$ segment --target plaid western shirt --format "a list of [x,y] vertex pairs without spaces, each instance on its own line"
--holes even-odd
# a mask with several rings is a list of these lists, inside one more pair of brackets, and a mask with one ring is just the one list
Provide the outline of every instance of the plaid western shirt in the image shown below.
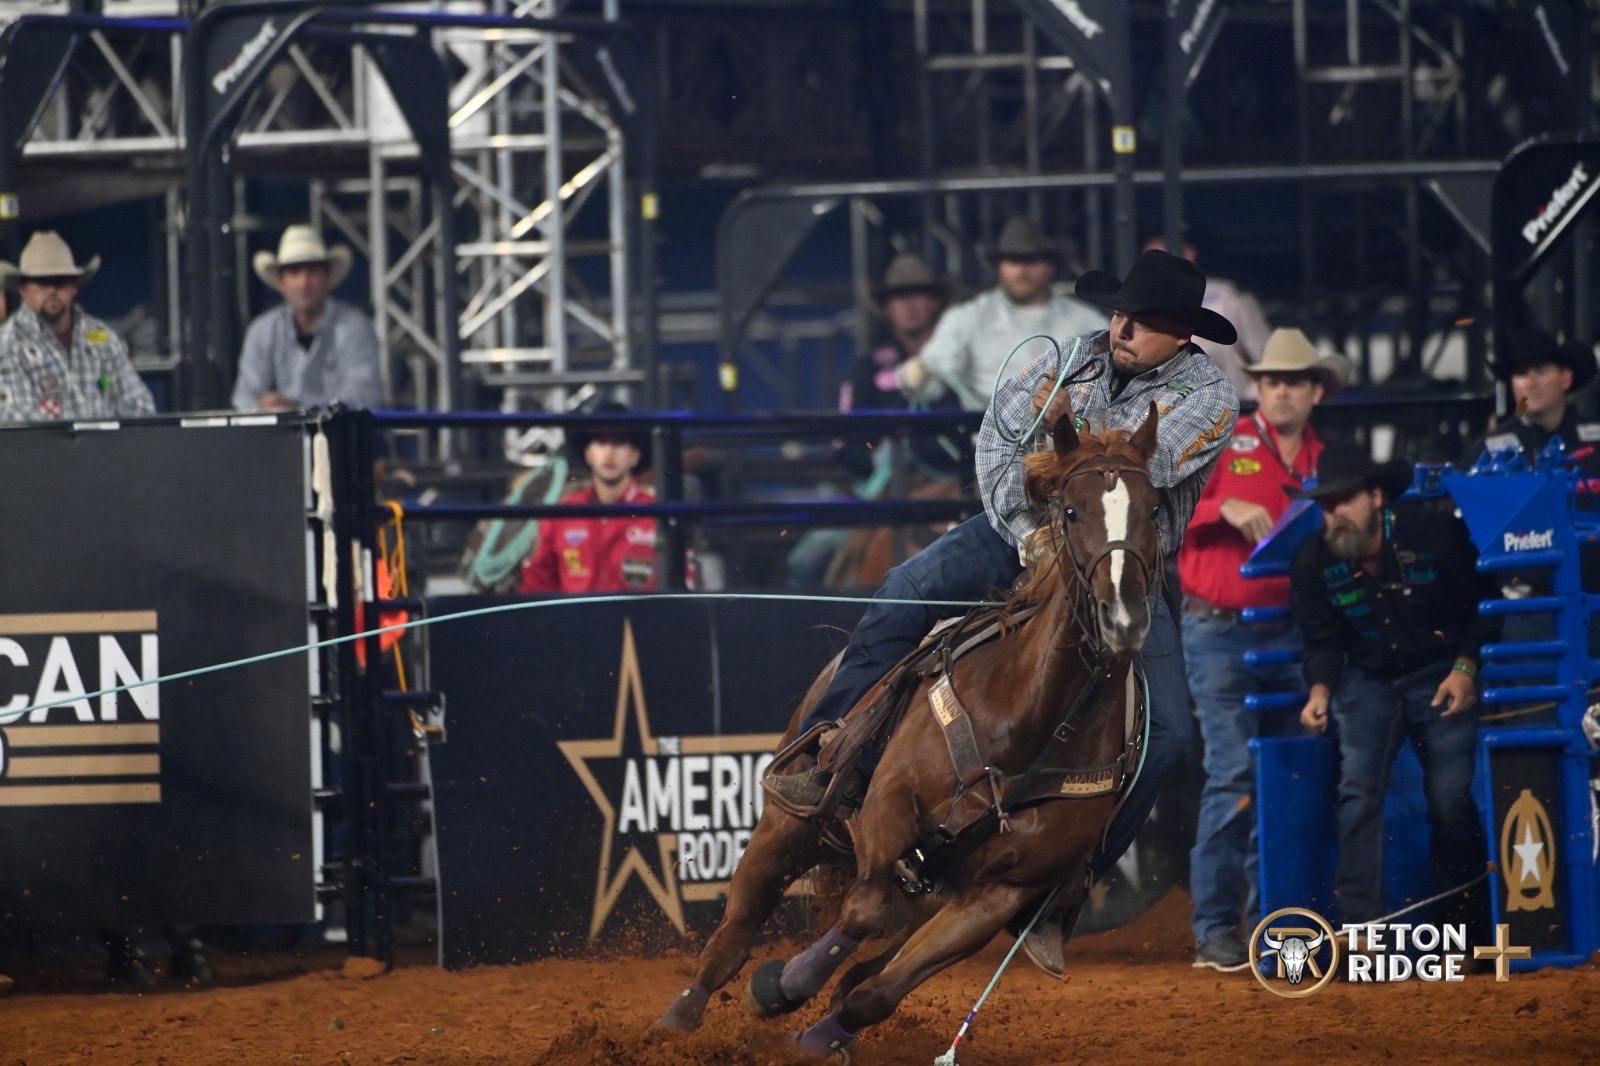
[[104,323],[74,306],[70,352],[63,349],[59,339],[24,305],[0,327],[0,421],[11,422],[113,418],[154,414],[152,395],[131,364],[125,343]]
[[[1094,433],[1114,429],[1133,431],[1141,425],[1153,400],[1160,414],[1157,451],[1150,461],[1150,474],[1162,504],[1158,525],[1163,554],[1170,558],[1182,543],[1183,534],[1213,468],[1228,444],[1240,402],[1233,387],[1204,351],[1192,344],[1167,363],[1130,380],[1116,399],[1112,399],[1108,330],[1097,330],[1061,341],[1061,356],[1073,370],[1095,355],[1105,359],[1107,370],[1098,379],[1069,386],[1073,411]],[[982,501],[991,524],[1010,543],[1024,542],[1040,523],[1024,496],[1021,460],[1038,442],[1027,442],[1019,448],[1002,437],[1018,438],[1037,415],[1032,400],[1041,382],[1059,376],[1057,354],[1052,350],[1001,384],[981,426],[976,445],[976,466]]]

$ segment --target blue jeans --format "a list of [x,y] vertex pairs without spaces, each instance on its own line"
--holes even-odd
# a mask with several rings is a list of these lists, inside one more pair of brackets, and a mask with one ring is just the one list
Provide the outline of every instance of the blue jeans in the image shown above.
[[1191,693],[1204,745],[1205,784],[1201,796],[1195,842],[1191,854],[1192,927],[1197,943],[1239,929],[1242,909],[1245,929],[1253,928],[1259,914],[1253,754],[1247,743],[1255,737],[1295,735],[1299,730],[1293,711],[1257,712],[1244,709],[1244,698],[1251,694],[1297,691],[1304,685],[1296,664],[1245,666],[1242,655],[1249,650],[1299,650],[1302,641],[1292,623],[1255,627],[1187,613],[1182,618],[1183,653]]
[[[980,600],[1009,587],[1021,571],[1015,548],[994,531],[983,514],[961,524],[890,572],[855,629],[831,684],[801,728],[842,718],[878,680],[915,647],[939,620],[965,613],[965,607],[927,605],[928,600]],[[1094,861],[1096,879],[1112,867],[1133,840],[1154,805],[1161,781],[1184,755],[1192,726],[1187,710],[1188,696],[1177,632],[1166,604],[1157,597],[1149,637],[1135,661],[1144,669],[1150,690],[1150,740],[1142,773],[1108,830],[1104,849]],[[890,600],[918,601],[905,604],[882,602]]]
[[[1404,740],[1410,738],[1423,770],[1436,887],[1442,891],[1477,877],[1484,870],[1486,851],[1479,814],[1471,793],[1480,704],[1456,716],[1444,717],[1429,703],[1451,666],[1448,659],[1385,682],[1347,664],[1331,701],[1331,717],[1337,728],[1340,759],[1337,817],[1339,852],[1335,891],[1342,923],[1367,922],[1384,915],[1384,802],[1394,761]],[[1478,916],[1466,912],[1459,910],[1441,921],[1468,921]]]

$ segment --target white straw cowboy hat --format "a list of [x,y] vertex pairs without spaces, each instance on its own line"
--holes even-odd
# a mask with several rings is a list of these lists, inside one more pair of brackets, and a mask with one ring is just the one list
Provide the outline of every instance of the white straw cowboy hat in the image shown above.
[[71,277],[80,285],[88,282],[98,270],[101,262],[97,255],[81,266],[76,263],[68,244],[54,231],[39,231],[32,236],[24,248],[16,266],[0,262],[0,283],[37,278]]
[[350,273],[353,260],[352,252],[346,245],[337,245],[330,249],[317,231],[310,226],[297,224],[287,227],[282,235],[276,255],[267,251],[256,252],[252,260],[253,268],[260,279],[270,287],[276,288],[279,270],[284,267],[312,263],[325,263],[330,270],[330,287],[337,288]]
[[1268,373],[1309,373],[1323,385],[1325,399],[1333,396],[1347,383],[1351,368],[1347,359],[1341,355],[1322,355],[1302,330],[1290,328],[1278,328],[1271,333],[1265,345],[1261,362],[1243,368],[1246,373],[1254,377]]

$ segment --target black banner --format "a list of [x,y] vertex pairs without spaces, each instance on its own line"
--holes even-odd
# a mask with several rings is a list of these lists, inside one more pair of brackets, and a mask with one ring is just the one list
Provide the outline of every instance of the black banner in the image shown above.
[[1600,187],[1600,142],[1574,141],[1537,141],[1520,147],[1504,164],[1495,183],[1493,198],[1493,252],[1496,277],[1511,285],[1522,285],[1555,247],[1577,218],[1594,208]]
[[[83,928],[164,920],[216,923],[297,922],[312,918],[314,877],[307,658],[295,656],[91,699],[86,693],[303,644],[307,637],[307,546],[302,429],[298,426],[189,428],[161,425],[75,432],[71,426],[1,430],[7,487],[0,504],[0,560],[4,560],[4,613],[0,615],[0,912],[5,923],[67,923]],[[65,699],[65,706],[17,715],[28,706]]]
[[[636,951],[688,946],[691,934],[709,933],[721,914],[726,885],[763,805],[759,778],[790,715],[814,676],[841,646],[862,605],[658,600],[622,604],[569,601],[438,625],[430,635],[433,685],[447,698],[447,741],[430,749],[440,870],[441,962],[452,968],[612,949]],[[430,600],[427,613],[434,615],[485,605],[482,597]]]
[[1128,84],[1129,16],[1126,0],[1013,0],[1035,25],[1112,97],[1132,90]]
[[1185,67],[1185,85],[1193,85],[1216,38],[1226,15],[1226,0],[1171,0],[1167,17],[1178,22],[1177,42]]
[[1509,925],[1510,944],[1530,946],[1535,953],[1571,951],[1567,901],[1567,873],[1560,859],[1563,841],[1560,786],[1562,749],[1555,747],[1508,747],[1491,749],[1492,819],[1489,829],[1491,856],[1497,862],[1495,921]]

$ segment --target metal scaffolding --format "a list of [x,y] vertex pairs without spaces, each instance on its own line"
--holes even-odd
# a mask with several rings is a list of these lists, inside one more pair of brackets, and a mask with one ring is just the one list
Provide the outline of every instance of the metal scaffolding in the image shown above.
[[[431,209],[420,173],[421,147],[357,33],[330,30],[296,38],[281,52],[242,111],[224,150],[232,203],[222,223],[232,246],[226,262],[212,265],[231,289],[229,322],[209,324],[234,348],[251,301],[247,255],[292,219],[269,217],[251,178],[305,175],[309,220],[354,248],[367,264],[368,296],[380,337],[386,398],[426,407],[497,406],[505,410],[568,409],[602,389],[644,386],[630,312],[635,285],[633,192],[652,210],[651,189],[632,190],[625,164],[629,131],[616,110],[639,71],[572,53],[574,35],[508,26],[439,25],[431,30],[433,46],[449,75],[449,169],[454,182],[454,277],[439,269],[440,212]],[[110,4],[107,11],[131,16],[99,20],[44,13],[66,43],[21,150],[22,220],[64,213],[90,195],[165,195],[163,340],[171,366],[195,355],[184,350],[180,236],[185,221],[182,190],[186,146],[180,113],[185,23],[174,4]],[[465,0],[436,8],[444,16],[558,19],[562,0],[534,0],[518,5]],[[472,386],[467,395],[453,396],[444,340],[453,327]],[[462,311],[452,327],[443,321],[445,286],[456,286]],[[39,4],[3,2],[0,17],[24,13],[39,21]],[[368,26],[351,19],[349,31],[398,32],[393,22]],[[216,382],[198,402],[221,402],[227,382]],[[18,212],[12,211],[6,239],[15,252]],[[616,22],[617,0],[606,0],[602,17]],[[29,174],[51,178],[30,186]]]

